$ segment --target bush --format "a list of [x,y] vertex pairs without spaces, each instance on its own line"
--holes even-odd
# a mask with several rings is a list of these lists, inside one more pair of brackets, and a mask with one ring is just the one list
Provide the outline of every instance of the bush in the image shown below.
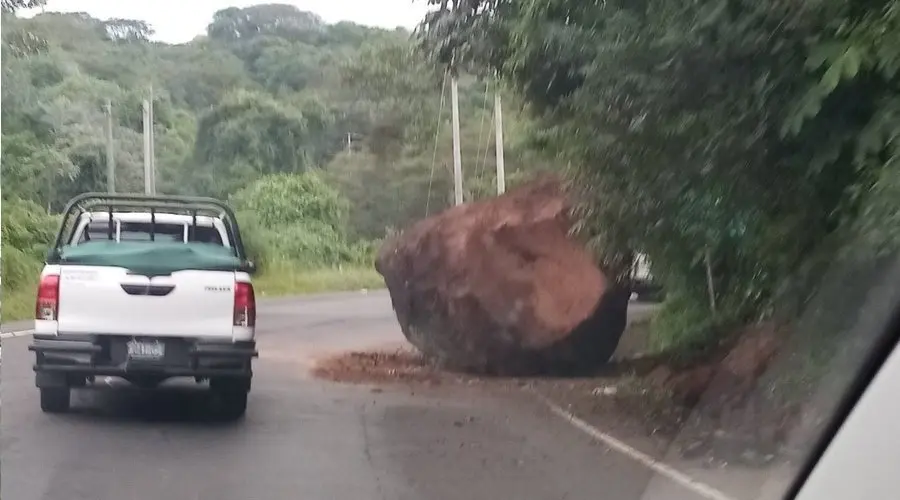
[[52,242],[58,228],[58,218],[48,214],[43,208],[33,202],[19,199],[13,198],[3,200],[2,207],[2,242],[4,247],[16,248],[26,255],[38,260],[42,260],[49,244]]
[[2,248],[0,252],[4,290],[11,291],[34,280],[40,270],[45,253],[56,232],[58,223],[56,218],[48,214],[39,206],[32,202],[12,198],[3,201],[2,210]]
[[24,286],[27,286],[36,280],[41,270],[42,264],[41,260],[35,258],[27,254],[19,249],[9,245],[2,244],[2,258],[0,258],[0,263],[2,263],[2,268],[3,290],[12,292],[16,291]]
[[11,198],[3,201],[2,208],[2,245],[0,245],[0,262],[2,269],[3,286],[2,290],[3,318],[24,318],[33,312],[34,290],[46,250],[55,235],[58,222],[56,218],[48,214],[39,206],[32,202]]
[[279,228],[300,222],[313,221],[329,226],[336,231],[341,232],[345,222],[348,204],[337,191],[330,187],[315,174],[311,173],[299,174],[276,174],[263,177],[233,195],[230,200],[238,211],[254,213],[262,226],[272,229]]
[[703,347],[708,347],[722,330],[721,325],[717,320],[702,303],[690,297],[676,293],[667,295],[666,299],[658,313],[653,318],[651,324],[650,347],[652,351],[657,352],[693,353]]
[[270,254],[270,258],[294,262],[303,267],[315,267],[336,265],[352,260],[350,246],[344,237],[329,225],[315,220],[308,220],[290,224],[278,229],[272,229],[267,232],[266,241]]
[[232,196],[231,201],[237,210],[248,256],[256,262],[261,270],[275,262],[288,262],[300,269],[347,264],[370,265],[374,262],[375,248],[374,243],[363,241],[350,243],[344,231],[348,203],[337,192],[312,173],[296,174],[277,174],[264,177]]
[[254,262],[259,270],[263,271],[266,264],[271,261],[271,251],[266,242],[268,232],[261,224],[258,217],[250,211],[237,211],[236,215],[240,229],[242,239],[248,259]]

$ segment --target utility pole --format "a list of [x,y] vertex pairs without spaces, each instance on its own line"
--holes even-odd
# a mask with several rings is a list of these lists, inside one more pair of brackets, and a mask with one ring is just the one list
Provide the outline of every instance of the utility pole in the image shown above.
[[498,195],[504,193],[506,185],[505,180],[504,148],[503,143],[502,112],[501,96],[498,84],[495,94],[494,112],[495,116],[496,162],[497,191]]
[[352,155],[352,141],[351,132],[347,132],[347,145],[348,155]]
[[455,205],[461,205],[463,202],[462,179],[460,136],[459,109],[458,100],[458,89],[457,78],[454,73],[451,77],[451,97],[453,138],[454,182],[454,197]]
[[115,166],[114,151],[113,128],[112,107],[110,99],[107,99],[105,110],[107,119],[106,142],[107,182],[107,191],[110,193],[115,193]]
[[143,131],[144,180],[145,194],[153,194],[152,181],[153,183],[151,157],[152,152],[151,141],[151,126],[150,103],[145,99],[142,103]]
[[710,306],[710,310],[713,315],[717,314],[716,294],[713,275],[711,251],[707,248],[704,255],[708,290]]
[[151,194],[157,194],[157,182],[156,175],[157,173],[155,159],[155,130],[154,97],[153,88],[151,84],[150,88],[149,111],[150,120],[149,123],[150,145],[150,163],[151,185]]

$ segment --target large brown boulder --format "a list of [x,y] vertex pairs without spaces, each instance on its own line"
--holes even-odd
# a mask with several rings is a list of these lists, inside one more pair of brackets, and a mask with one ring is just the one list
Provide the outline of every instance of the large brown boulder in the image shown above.
[[462,205],[423,220],[383,244],[375,266],[385,279],[403,335],[422,353],[451,369],[508,374],[534,373],[582,368],[607,362],[614,351],[624,329],[630,292],[608,281],[583,245],[569,237],[569,204],[557,179],[545,178],[493,199]]

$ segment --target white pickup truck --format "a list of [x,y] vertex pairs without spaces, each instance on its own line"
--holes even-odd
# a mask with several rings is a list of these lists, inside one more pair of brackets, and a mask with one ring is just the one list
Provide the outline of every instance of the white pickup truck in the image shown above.
[[650,270],[650,263],[646,254],[638,253],[635,257],[632,268],[632,295],[636,300],[652,302],[659,301],[660,297],[663,293],[662,288],[656,281]]
[[255,343],[256,304],[251,277],[255,266],[246,258],[234,213],[217,199],[88,193],[75,198],[67,205],[56,240],[48,253],[37,292],[34,335],[30,350],[36,353],[35,373],[43,412],[64,412],[69,409],[71,389],[93,383],[96,377],[120,377],[140,387],[152,388],[172,377],[190,377],[199,382],[209,381],[217,416],[238,419],[245,413],[252,375],[251,362],[257,355]]

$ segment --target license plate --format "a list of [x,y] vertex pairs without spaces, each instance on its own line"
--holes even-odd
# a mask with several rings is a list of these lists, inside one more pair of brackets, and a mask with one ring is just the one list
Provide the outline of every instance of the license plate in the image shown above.
[[134,339],[127,343],[127,353],[129,359],[138,360],[147,360],[151,361],[164,359],[165,353],[165,345],[157,340],[151,341],[146,341]]

